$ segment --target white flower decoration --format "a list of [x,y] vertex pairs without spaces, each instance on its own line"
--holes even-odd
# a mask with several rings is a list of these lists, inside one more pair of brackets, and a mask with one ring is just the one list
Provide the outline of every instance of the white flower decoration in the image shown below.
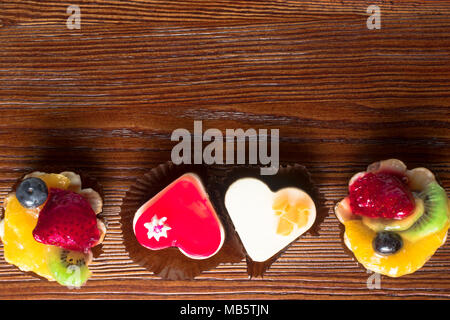
[[168,217],[162,217],[160,220],[155,214],[150,222],[146,223],[145,222],[144,227],[148,229],[148,231],[147,235],[150,240],[153,236],[157,242],[160,238],[163,237],[167,238],[167,231],[172,229],[167,225],[165,223]]

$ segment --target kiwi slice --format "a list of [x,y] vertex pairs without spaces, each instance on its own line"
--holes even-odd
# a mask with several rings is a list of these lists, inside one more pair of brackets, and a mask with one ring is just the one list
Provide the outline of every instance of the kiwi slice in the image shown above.
[[426,187],[419,195],[423,200],[425,210],[422,216],[408,229],[398,233],[404,238],[413,242],[439,231],[443,229],[449,221],[447,199],[446,191],[436,182],[431,182]]
[[415,208],[413,212],[408,216],[400,220],[379,218],[362,217],[362,222],[371,229],[377,232],[386,231],[401,231],[409,229],[424,213],[424,201],[418,197],[414,197],[415,201]]
[[70,287],[77,288],[84,284],[87,281],[91,274],[86,263],[89,259],[88,255],[81,252],[68,250],[54,246],[49,249],[48,258],[48,264],[50,271],[57,282],[62,285]]

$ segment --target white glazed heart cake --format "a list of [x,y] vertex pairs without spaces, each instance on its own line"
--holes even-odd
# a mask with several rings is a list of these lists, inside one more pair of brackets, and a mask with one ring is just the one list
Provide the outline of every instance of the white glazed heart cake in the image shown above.
[[231,183],[225,195],[225,206],[237,232],[248,255],[253,261],[260,262],[266,261],[272,257],[312,227],[316,218],[316,207],[310,196],[302,190],[294,187],[284,188],[274,192],[261,180],[254,178],[243,178]]

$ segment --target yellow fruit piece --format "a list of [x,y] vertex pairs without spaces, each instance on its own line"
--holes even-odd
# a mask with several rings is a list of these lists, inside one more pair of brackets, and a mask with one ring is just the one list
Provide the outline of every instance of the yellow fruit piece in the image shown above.
[[294,224],[286,219],[282,217],[279,221],[277,227],[277,234],[284,236],[286,236],[290,234],[293,230],[294,228]]
[[295,210],[291,210],[285,213],[283,217],[288,220],[296,224],[298,228],[300,228],[306,225],[309,219],[309,213],[310,213],[308,209],[303,208],[299,207],[301,208],[296,208]]
[[285,213],[281,216],[284,216],[282,217],[292,222],[293,223],[297,224],[297,223],[301,218],[301,213],[299,209],[295,207],[289,207],[291,208],[287,208]]
[[449,225],[440,231],[414,242],[403,239],[403,246],[399,251],[394,254],[384,256],[379,254],[373,249],[372,242],[377,233],[368,227],[360,220],[350,220],[345,222],[345,243],[354,254],[356,258],[365,268],[377,273],[393,277],[398,277],[412,273],[421,268],[431,257],[438,248],[442,245],[448,231]]
[[47,188],[51,188],[68,189],[68,186],[69,188],[71,182],[69,178],[63,175],[59,174],[52,173],[48,174],[47,173],[45,174],[37,176],[46,183],[47,187]]
[[299,198],[295,199],[289,198],[289,192],[281,192],[274,200],[272,207],[274,211],[275,215],[280,216],[279,221],[277,227],[277,234],[285,236],[289,235],[293,231],[295,226],[298,228],[304,227],[308,223],[309,217],[309,204],[306,199]]
[[4,255],[7,262],[15,265],[24,271],[32,271],[39,275],[48,279],[53,279],[48,269],[46,259],[47,245],[41,244],[34,239],[32,232],[36,225],[37,221],[37,217],[31,212],[20,205],[15,195],[10,195],[5,212],[4,238],[3,236],[4,250]]
[[[3,241],[4,249],[4,255],[7,262],[15,265],[24,271],[31,271],[50,280],[54,280],[47,266],[47,252],[50,246],[39,243],[33,237],[32,232],[37,223],[37,218],[42,206],[35,209],[27,209],[22,206],[16,198],[15,194],[10,194],[6,200]],[[46,183],[48,188],[57,188],[66,189],[70,184],[70,180],[62,175],[54,174],[45,174],[38,177]]]
[[287,195],[285,194],[281,194],[276,197],[275,198],[272,205],[272,208],[277,215],[281,215],[285,210],[288,205],[289,207],[289,200]]

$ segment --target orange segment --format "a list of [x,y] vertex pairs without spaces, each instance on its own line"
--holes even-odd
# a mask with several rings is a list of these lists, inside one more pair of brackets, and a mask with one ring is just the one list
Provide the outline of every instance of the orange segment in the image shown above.
[[20,205],[15,195],[11,195],[8,200],[5,212],[5,219],[3,243],[4,243],[4,254],[6,261],[17,266],[24,271],[32,271],[45,278],[53,279],[48,269],[46,259],[47,246],[36,241],[31,233],[37,224],[37,219],[36,215]]
[[421,268],[431,257],[434,253],[442,244],[446,236],[449,226],[448,224],[443,230],[414,242],[403,239],[403,246],[399,251],[394,254],[385,256],[376,253],[372,246],[372,242],[375,237],[376,233],[372,230],[363,224],[362,220],[350,220],[345,222],[345,235],[346,243],[349,248],[355,255],[356,259],[368,269],[378,273],[393,277],[398,277],[403,275],[412,273]]
[[[53,278],[47,266],[47,251],[50,246],[39,243],[33,237],[32,232],[37,223],[38,215],[43,206],[35,209],[27,209],[22,206],[16,198],[15,194],[10,194],[6,200],[3,243],[4,245],[4,255],[7,262],[15,265],[24,271],[32,271],[39,275],[53,281]],[[39,176],[47,185],[48,188],[58,188],[65,189],[71,184],[68,178],[58,174],[44,174]]]

